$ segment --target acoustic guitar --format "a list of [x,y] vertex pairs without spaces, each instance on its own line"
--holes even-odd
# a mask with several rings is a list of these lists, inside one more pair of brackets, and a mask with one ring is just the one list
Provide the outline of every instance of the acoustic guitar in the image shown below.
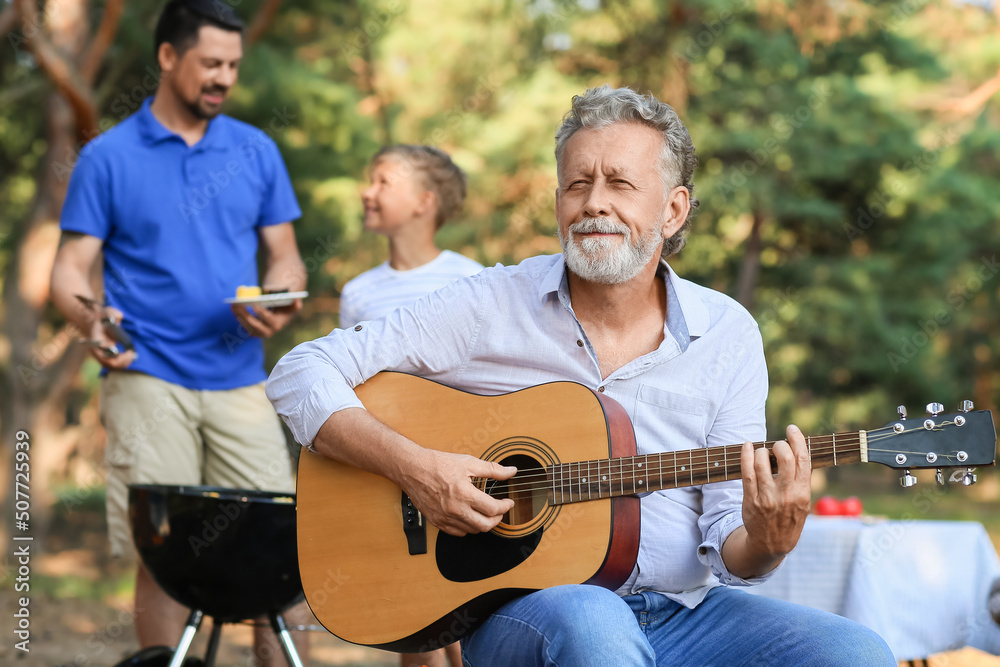
[[[297,487],[298,556],[303,590],[314,615],[330,632],[349,642],[402,652],[429,651],[463,637],[506,601],[535,590],[569,583],[589,583],[615,590],[629,577],[637,558],[640,530],[639,493],[741,479],[740,444],[637,456],[631,420],[619,403],[578,383],[554,382],[499,396],[474,395],[408,374],[382,372],[356,389],[365,408],[388,426],[423,446],[518,467],[512,480],[473,479],[474,485],[498,498],[512,498],[516,505],[491,532],[453,537],[428,524],[400,488],[381,477],[303,450],[299,463]],[[975,480],[974,467],[993,465],[997,437],[990,411],[974,411],[968,401],[963,412],[897,420],[879,429],[807,437],[814,469],[866,461],[904,470],[903,485],[916,483],[909,469],[937,469],[958,468],[951,478],[968,484]],[[772,441],[754,445],[771,449]]]

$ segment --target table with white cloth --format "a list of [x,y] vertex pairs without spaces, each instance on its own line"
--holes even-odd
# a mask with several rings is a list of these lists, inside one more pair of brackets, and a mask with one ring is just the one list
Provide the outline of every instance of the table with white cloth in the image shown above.
[[945,651],[969,646],[1000,655],[1000,626],[991,619],[987,604],[991,584],[1000,576],[1000,561],[984,527],[978,522],[942,521],[876,521],[854,518],[809,516],[798,545],[768,582],[745,590],[839,614],[871,628],[884,638],[898,660],[914,660]]

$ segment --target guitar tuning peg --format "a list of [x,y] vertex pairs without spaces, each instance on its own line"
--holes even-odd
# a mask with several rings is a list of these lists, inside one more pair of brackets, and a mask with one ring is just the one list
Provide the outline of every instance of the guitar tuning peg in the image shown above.
[[917,482],[917,478],[910,473],[910,469],[905,469],[903,476],[899,479],[902,487],[907,488],[914,486]]
[[973,401],[969,400],[964,400],[961,402],[960,411],[966,413],[973,411],[974,407]]
[[897,413],[900,419],[905,420],[907,416],[907,410],[905,405],[900,405],[896,407]]
[[932,416],[936,416],[944,411],[944,407],[941,403],[935,402],[927,404],[926,409],[928,414]]
[[945,480],[942,469],[938,468],[936,471],[936,480],[939,485],[944,486],[945,484]]
[[977,475],[972,471],[975,469],[968,468],[962,477],[962,485],[969,486],[977,482]]

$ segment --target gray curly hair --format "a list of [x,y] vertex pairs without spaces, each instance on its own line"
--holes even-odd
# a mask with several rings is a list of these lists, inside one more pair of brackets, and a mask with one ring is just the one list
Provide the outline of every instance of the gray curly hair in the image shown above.
[[664,242],[662,256],[668,257],[677,253],[684,247],[692,219],[700,203],[693,195],[693,174],[698,162],[689,132],[671,106],[658,100],[650,94],[642,95],[627,87],[613,89],[607,84],[598,88],[588,89],[585,94],[573,96],[571,110],[567,112],[555,136],[556,141],[555,154],[558,171],[569,137],[582,128],[599,129],[615,123],[642,123],[662,133],[664,140],[657,167],[664,187],[664,196],[677,185],[683,185],[689,192],[690,208],[687,218],[678,232]]

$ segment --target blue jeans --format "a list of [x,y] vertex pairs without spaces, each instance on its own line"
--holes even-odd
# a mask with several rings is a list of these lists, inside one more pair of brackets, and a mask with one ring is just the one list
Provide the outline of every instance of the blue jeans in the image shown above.
[[513,601],[498,610],[485,623],[462,642],[464,667],[513,667],[552,666],[637,667],[646,665],[697,666],[734,666],[738,665],[851,667],[872,666],[896,667],[897,663],[885,642],[873,631],[845,618],[799,605],[755,595],[731,587],[714,587],[699,606],[692,610],[659,594],[649,592],[623,597],[597,586],[567,585],[535,592]]

